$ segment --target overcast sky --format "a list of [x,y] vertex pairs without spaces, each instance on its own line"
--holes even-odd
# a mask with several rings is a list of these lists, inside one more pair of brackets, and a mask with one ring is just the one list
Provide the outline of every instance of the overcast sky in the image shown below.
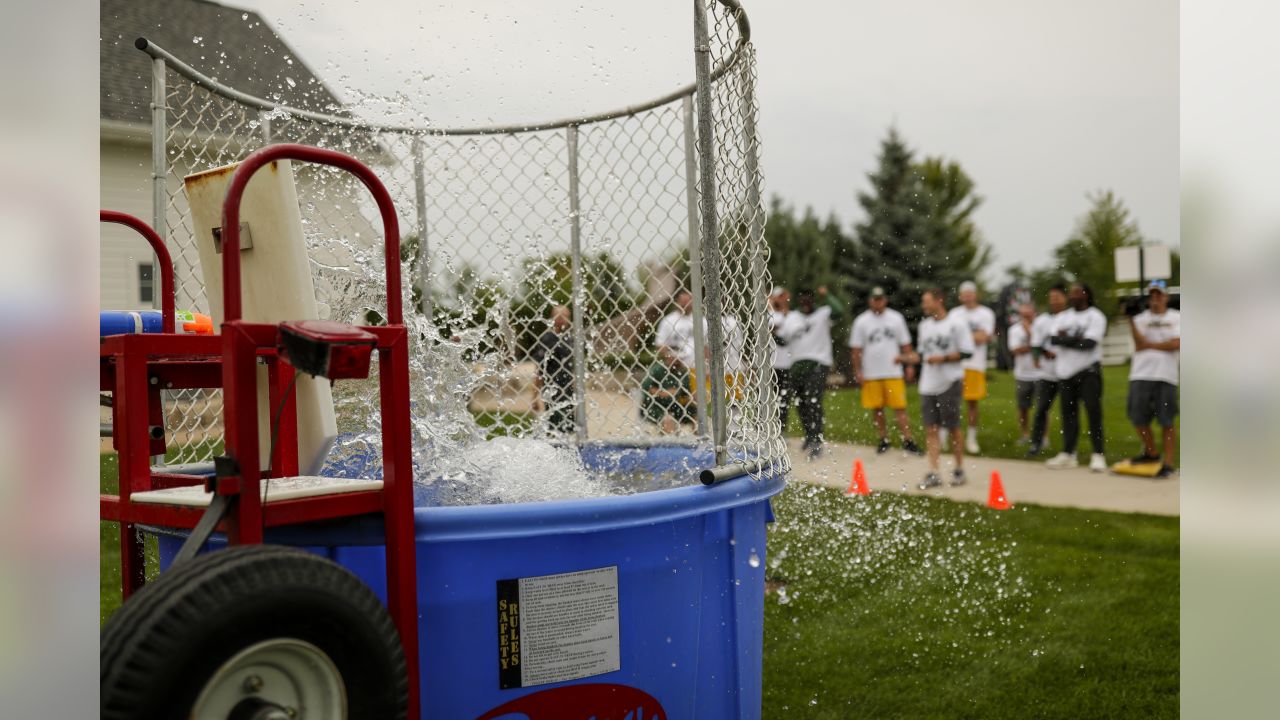
[[[1179,244],[1178,7],[1176,0],[963,0],[744,0],[758,53],[765,190],[797,205],[837,214],[849,225],[861,218],[855,192],[865,188],[881,139],[894,124],[918,153],[957,159],[974,178],[985,201],[975,220],[998,254],[991,280],[1013,262],[1041,266],[1087,208],[1086,192],[1113,188],[1131,209],[1148,239]],[[605,110],[661,95],[693,79],[691,11],[689,0],[587,3],[565,0],[448,2],[231,0],[262,12],[312,68],[344,98],[391,116],[420,116],[439,126],[535,121]],[[390,106],[368,101],[381,95],[397,98]]]

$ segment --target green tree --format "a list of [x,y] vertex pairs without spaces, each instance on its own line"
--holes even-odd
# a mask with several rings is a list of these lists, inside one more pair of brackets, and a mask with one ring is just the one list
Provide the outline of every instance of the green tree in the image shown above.
[[1107,190],[1088,194],[1091,208],[1078,220],[1072,235],[1053,252],[1056,268],[1066,278],[1087,283],[1094,292],[1097,305],[1105,314],[1114,315],[1118,309],[1116,290],[1114,254],[1118,248],[1142,244],[1142,235],[1129,210],[1113,191]]
[[950,257],[954,265],[968,273],[970,279],[978,280],[982,272],[990,263],[992,252],[990,246],[983,240],[972,216],[984,200],[977,194],[975,183],[955,161],[949,162],[939,157],[928,157],[917,166],[922,185],[927,192],[932,204],[934,219],[946,227],[948,234]]
[[894,128],[890,130],[881,147],[877,169],[868,175],[872,190],[858,193],[858,200],[867,217],[855,227],[854,243],[836,256],[835,269],[856,297],[866,296],[872,286],[884,286],[892,306],[904,313],[913,323],[919,319],[919,294],[933,285],[952,291],[964,280],[979,278],[990,259],[990,252],[981,239],[971,216],[982,200],[975,194],[975,182],[955,163],[932,158],[916,164],[913,153]]

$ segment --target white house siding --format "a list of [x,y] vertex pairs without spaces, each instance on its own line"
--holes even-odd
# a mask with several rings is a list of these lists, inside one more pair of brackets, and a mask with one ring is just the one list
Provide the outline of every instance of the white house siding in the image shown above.
[[[100,208],[134,214],[151,225],[150,152],[149,141],[144,137],[137,141],[103,139],[100,144]],[[132,310],[149,308],[152,304],[139,301],[137,264],[153,262],[153,254],[149,245],[133,230],[114,224],[101,224],[100,308],[104,310]],[[154,278],[158,292],[158,274]]]
[[[100,145],[100,188],[101,208],[129,213],[151,225],[153,219],[149,129],[104,124]],[[137,264],[154,262],[154,256],[148,244],[132,230],[119,225],[103,224],[101,228],[100,308],[104,310],[133,310],[151,308],[152,304],[140,302]],[[366,190],[352,181],[349,195],[330,193],[325,202],[325,219],[334,223],[320,231],[322,237],[337,235],[356,237],[368,248],[375,248],[381,241],[381,227],[369,221],[377,216]],[[180,227],[177,209],[169,210],[169,224],[180,237],[166,238],[175,262],[178,287],[177,308],[208,312],[208,306],[203,297],[191,301],[191,289],[203,284],[198,266],[187,264],[196,259],[194,250],[180,257],[178,243],[188,241],[189,228]],[[180,178],[193,171],[188,166],[171,167],[169,174],[170,193],[177,193],[175,203],[185,211],[185,200],[180,191]],[[299,193],[304,199],[303,213],[307,213],[306,200],[316,196],[305,173],[298,179]],[[399,209],[403,230],[414,209],[403,207]],[[154,274],[155,292],[159,292],[159,275]],[[375,158],[361,158],[368,162]]]

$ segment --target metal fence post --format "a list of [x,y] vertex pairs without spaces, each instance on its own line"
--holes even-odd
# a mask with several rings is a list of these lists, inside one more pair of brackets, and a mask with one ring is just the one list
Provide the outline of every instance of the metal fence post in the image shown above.
[[431,322],[432,312],[432,299],[430,295],[430,255],[428,251],[428,236],[424,147],[421,136],[415,135],[412,146],[415,192],[418,243],[416,259],[417,272],[413,280],[414,287],[418,289],[420,296],[420,309],[427,321]]
[[581,252],[581,239],[578,142],[579,138],[579,127],[571,124],[566,129],[570,216],[572,284],[571,305],[573,329],[572,343],[574,362],[574,415],[577,440],[581,442],[588,439],[586,407],[584,312],[586,307]]
[[[152,143],[151,147],[153,216],[152,227],[162,241],[167,240],[167,168],[166,65],[164,59],[152,58],[152,98],[151,102],[152,120]],[[151,465],[156,466],[165,465],[165,455],[151,455]],[[153,307],[160,308],[161,293],[153,291]]]
[[[699,237],[696,141],[692,95],[683,97],[682,103],[684,131],[686,194],[688,217],[689,266],[692,303],[693,335],[695,352],[695,375],[704,381],[707,376],[705,349],[706,345],[703,300],[703,283]],[[709,437],[706,402],[696,402],[696,433],[702,437]]]
[[708,378],[704,385],[710,388],[712,411],[711,419],[717,465],[727,463],[727,435],[724,360],[724,331],[722,319],[721,260],[717,227],[716,186],[714,161],[710,55],[706,9],[701,0],[694,0],[695,55],[701,235],[701,242],[709,356]]
[[[153,228],[162,240],[167,239],[167,169],[166,146],[167,130],[166,107],[166,65],[164,59],[152,58],[152,97],[151,101],[152,139],[151,151],[152,169]],[[154,305],[159,308],[159,293],[153,293]]]

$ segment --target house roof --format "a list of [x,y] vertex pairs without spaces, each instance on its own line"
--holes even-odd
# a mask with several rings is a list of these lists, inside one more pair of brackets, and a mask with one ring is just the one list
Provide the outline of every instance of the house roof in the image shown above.
[[206,0],[100,0],[100,119],[135,124],[150,124],[151,58],[133,45],[136,39],[143,36],[201,72],[236,90],[298,108],[342,115],[344,105],[258,13]]

